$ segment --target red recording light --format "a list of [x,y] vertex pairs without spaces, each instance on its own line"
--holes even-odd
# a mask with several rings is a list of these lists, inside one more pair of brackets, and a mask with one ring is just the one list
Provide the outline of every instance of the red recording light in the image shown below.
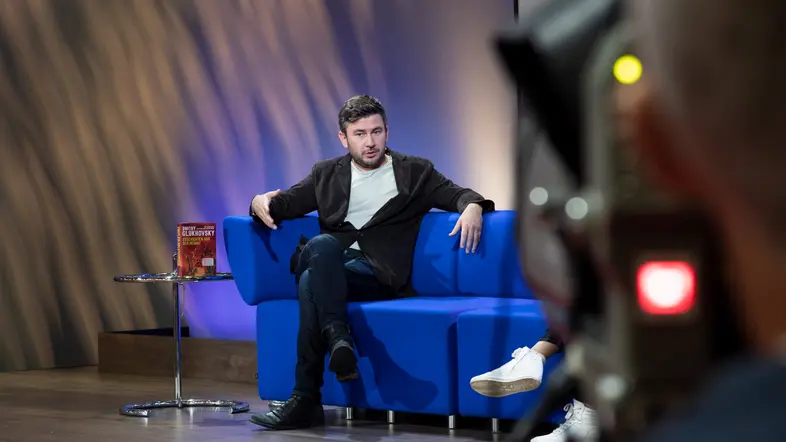
[[644,312],[655,315],[676,315],[686,313],[693,308],[695,301],[695,274],[691,265],[681,261],[653,261],[640,265],[637,276],[638,300],[639,306]]

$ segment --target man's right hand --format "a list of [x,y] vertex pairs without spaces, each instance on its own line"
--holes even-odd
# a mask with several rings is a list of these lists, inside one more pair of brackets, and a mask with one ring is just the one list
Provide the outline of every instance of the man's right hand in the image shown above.
[[276,230],[277,228],[270,214],[269,207],[271,199],[280,194],[282,190],[278,189],[277,190],[258,195],[254,197],[251,203],[252,210],[255,215],[260,218],[263,223],[271,229]]

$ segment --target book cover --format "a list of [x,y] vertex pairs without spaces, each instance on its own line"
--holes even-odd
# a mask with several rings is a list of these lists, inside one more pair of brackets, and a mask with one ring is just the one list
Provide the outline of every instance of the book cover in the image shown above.
[[208,276],[217,274],[216,251],[216,223],[179,223],[177,231],[177,272],[178,276]]

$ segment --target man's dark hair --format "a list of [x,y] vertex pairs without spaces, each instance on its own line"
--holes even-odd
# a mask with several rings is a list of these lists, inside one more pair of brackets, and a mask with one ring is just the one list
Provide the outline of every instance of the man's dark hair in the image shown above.
[[346,134],[346,129],[349,124],[373,115],[380,115],[386,127],[387,123],[386,113],[383,105],[377,98],[367,95],[357,95],[347,100],[340,109],[338,119],[340,130]]

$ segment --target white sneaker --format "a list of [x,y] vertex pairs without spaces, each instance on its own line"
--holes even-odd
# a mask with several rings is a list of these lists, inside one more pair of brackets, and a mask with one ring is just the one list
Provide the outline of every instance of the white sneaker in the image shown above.
[[479,394],[490,397],[502,397],[518,393],[534,390],[540,386],[542,378],[545,359],[541,354],[526,347],[513,351],[512,360],[498,368],[486,373],[473,377],[470,381],[471,388]]
[[597,436],[597,422],[595,412],[579,401],[574,400],[572,404],[566,405],[564,409],[567,413],[565,418],[565,422],[549,434],[533,438],[530,442],[563,442],[567,441],[569,435],[574,440],[585,442],[590,442],[596,440]]

